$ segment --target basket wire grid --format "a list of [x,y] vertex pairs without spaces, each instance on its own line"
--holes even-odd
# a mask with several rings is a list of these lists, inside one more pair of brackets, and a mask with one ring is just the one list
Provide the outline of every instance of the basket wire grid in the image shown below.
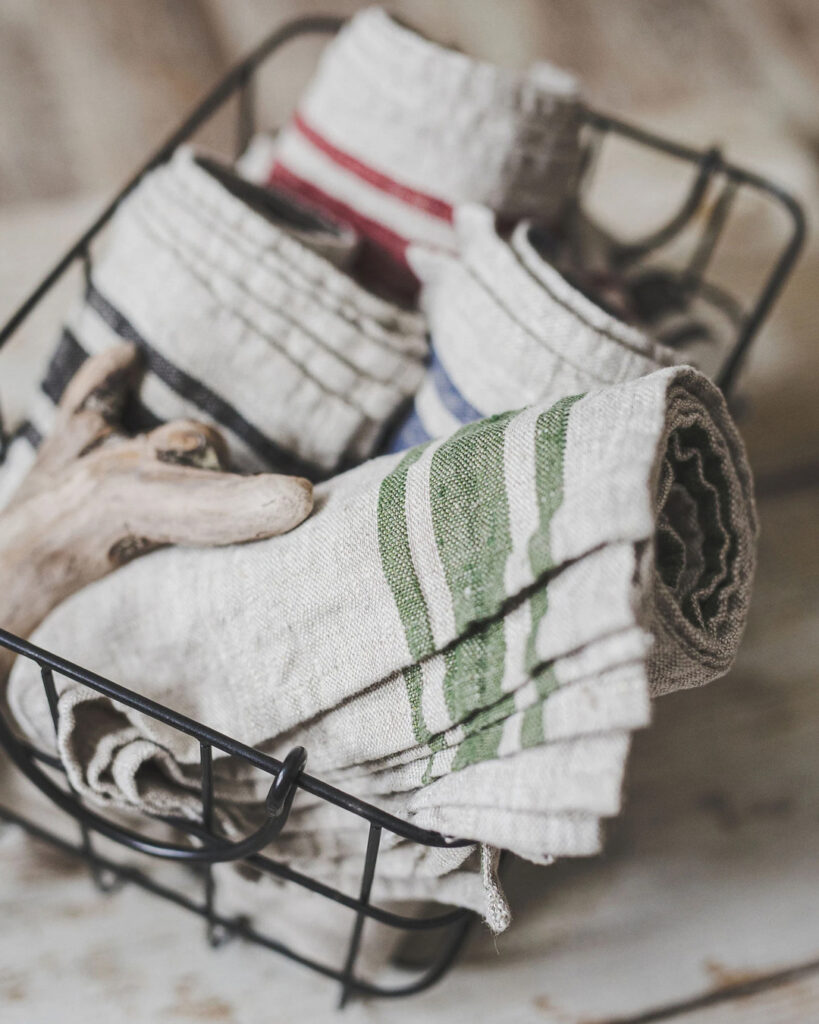
[[[84,861],[97,887],[107,892],[125,883],[136,885],[205,919],[208,939],[214,948],[230,937],[238,937],[277,952],[339,983],[341,1007],[354,995],[404,997],[429,987],[445,973],[460,951],[475,914],[459,907],[424,917],[401,916],[370,901],[383,832],[426,846],[451,847],[470,843],[418,828],[305,773],[306,751],[297,746],[282,762],[0,629],[0,646],[37,664],[56,730],[59,715],[55,672],[195,739],[200,749],[202,822],[160,819],[190,836],[191,842],[177,844],[126,828],[83,803],[70,787],[59,757],[36,748],[17,731],[0,708],[0,743],[10,761],[51,803],[78,823],[79,841],[74,843],[10,807],[0,806],[0,818]],[[730,311],[736,329],[735,340],[716,378],[723,390],[730,393],[750,345],[789,275],[804,238],[805,222],[799,203],[774,183],[725,161],[716,149],[700,151],[657,136],[600,113],[587,112],[587,180],[595,164],[594,157],[607,137],[618,136],[694,167],[694,179],[683,201],[662,226],[623,250],[623,263],[647,256],[680,235],[702,212],[707,194],[717,195],[702,219],[692,256],[681,274],[689,294],[718,291],[704,276],[739,189],[748,188],[783,209],[788,221],[787,235],[756,297],[745,307],[726,295],[723,306]],[[168,160],[172,153],[233,98],[238,100],[236,151],[241,154],[255,129],[254,75],[261,65],[287,42],[306,34],[332,34],[343,24],[343,18],[307,17],[293,20],[271,34],[227,74],[125,186],[0,329],[0,346],[8,341],[53,286],[79,261],[90,271],[93,243],[121,204],[149,171]],[[219,914],[213,865],[244,862],[257,871],[312,892],[349,909],[352,923],[341,966],[331,966],[295,950],[281,937],[270,937],[245,920]],[[290,808],[300,790],[328,802],[369,823],[357,898],[295,870],[265,852],[286,825]],[[243,840],[230,842],[214,826],[214,750],[242,761],[271,777],[262,826]],[[434,956],[409,982],[386,987],[359,976],[355,970],[367,919],[406,932],[445,935]],[[188,864],[202,873],[200,899],[129,865],[110,860],[94,846],[95,833],[141,855]],[[8,443],[0,422],[0,445]]]

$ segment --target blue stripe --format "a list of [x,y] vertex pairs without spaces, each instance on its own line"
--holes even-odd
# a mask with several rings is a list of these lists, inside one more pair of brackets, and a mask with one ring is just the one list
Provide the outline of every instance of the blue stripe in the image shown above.
[[396,453],[429,441],[431,437],[427,431],[414,405],[407,418],[390,441],[386,449],[387,453]]
[[[440,360],[433,346],[427,373],[431,378],[441,402],[450,414],[462,425],[483,419],[485,414],[470,403],[461,393],[453,382]],[[418,411],[416,402],[407,417],[388,444],[386,449],[388,453],[396,453],[430,440],[431,436]]]
[[431,375],[437,391],[445,408],[462,424],[473,422],[484,418],[485,413],[473,406],[461,393],[451,379],[433,347],[429,369]]

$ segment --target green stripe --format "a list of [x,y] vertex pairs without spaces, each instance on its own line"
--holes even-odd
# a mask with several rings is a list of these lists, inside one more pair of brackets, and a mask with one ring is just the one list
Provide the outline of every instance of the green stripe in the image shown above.
[[[537,580],[555,566],[550,545],[552,519],[562,502],[564,493],[563,484],[564,460],[569,419],[572,407],[583,395],[564,397],[538,417],[535,429],[535,465],[536,489],[539,511],[539,526],[529,543],[529,557],[533,577]],[[548,608],[548,589],[544,580],[531,596],[532,623],[527,649],[526,665],[530,670],[534,670],[538,661],[536,642],[538,627]]]
[[417,743],[424,745],[428,745],[433,753],[445,748],[445,741],[442,734],[432,736],[424,720],[422,709],[423,673],[420,665],[414,664],[403,670],[403,676],[405,683],[411,711],[413,732]]
[[459,745],[452,764],[452,771],[457,771],[468,766],[497,757],[503,730],[503,723],[501,722],[464,739]]
[[563,480],[564,460],[569,418],[572,406],[583,396],[577,395],[561,399],[539,417],[535,427],[535,462],[536,490],[539,509],[539,526],[529,543],[530,562],[533,574],[536,579],[554,566],[551,550],[551,520],[563,501]]
[[504,695],[491,706],[481,708],[462,724],[466,735],[471,735],[506,719],[515,712],[515,697],[512,692]]
[[[452,724],[464,722],[466,735],[455,754],[453,771],[497,756],[504,720],[514,712],[514,697],[501,692],[506,655],[503,617],[497,617],[508,597],[503,586],[506,565],[512,546],[505,479],[504,446],[506,428],[517,412],[510,412],[465,426],[437,449],[431,459],[429,497],[435,541],[451,596],[458,641],[445,652],[444,696]],[[381,484],[378,509],[379,547],[384,571],[403,624],[410,654],[417,661],[435,652],[427,607],[412,561],[407,526],[406,479],[409,468],[422,455],[426,445],[411,450]],[[552,518],[563,500],[563,464],[570,411],[580,395],[562,399],[538,418],[535,427],[535,475],[539,522],[528,548],[533,577],[537,580],[553,567],[550,539]],[[443,732],[431,737],[422,714],[423,672],[416,664],[404,672],[416,741],[438,751],[445,744]],[[528,747],[543,741],[542,703],[557,683],[550,667],[535,675],[539,703],[523,714],[521,744]],[[531,595],[532,626],[527,645],[527,666],[534,671],[537,663],[535,644],[537,628],[549,605],[545,582]]]
[[426,744],[429,738],[429,731],[424,722],[421,704],[422,686],[422,670],[417,664],[408,667],[402,671],[407,691],[411,712],[413,732],[417,743]]
[[430,469],[430,499],[435,539],[452,597],[456,629],[460,635],[470,625],[497,612],[506,598],[504,587],[504,571],[511,544],[509,513],[504,471],[504,438],[507,425],[517,413],[509,412],[464,426],[435,452]]
[[[563,469],[569,418],[572,407],[581,395],[563,398],[538,417],[535,427],[535,480],[538,505],[538,528],[529,541],[529,556],[533,577],[537,580],[554,566],[551,548],[551,525],[553,517],[563,500]],[[467,728],[467,735],[459,747],[453,763],[453,770],[497,756],[503,722],[480,725],[480,715],[476,715],[474,728]],[[534,675],[539,702],[523,714],[521,725],[521,745],[526,748],[544,742],[543,717],[543,703],[557,684],[551,666]],[[536,639],[537,627],[548,609],[548,592],[545,582],[530,597],[532,625],[527,643],[526,664],[531,671],[537,667]],[[505,709],[509,715],[514,711],[514,703],[498,702],[498,711]],[[491,699],[491,684],[481,694],[487,704]],[[502,679],[502,674],[497,680],[498,691]],[[485,718],[491,723],[492,711]],[[461,691],[467,689],[462,682]]]
[[484,708],[497,702],[502,696],[501,685],[504,672],[506,651],[503,619],[494,619],[478,632],[463,638],[445,652],[444,696],[452,724],[462,722],[477,709]]
[[406,479],[409,470],[424,452],[426,444],[411,449],[394,470],[383,479],[379,492],[377,519],[379,549],[383,572],[392,592],[405,633],[410,655],[416,661],[432,653],[434,644],[426,603],[412,561],[407,524],[406,505]]
[[521,727],[521,747],[525,749],[542,744],[545,740],[544,727],[544,715],[545,705],[548,697],[557,687],[557,682],[553,667],[549,665],[535,675],[535,684],[539,701],[524,712]]
[[[535,675],[536,703],[521,712],[521,747],[526,748],[544,743],[543,723],[545,702],[558,686],[552,665],[548,665]],[[506,693],[492,706],[482,708],[472,715],[463,723],[464,737],[470,739],[470,748],[474,749],[475,744],[481,741],[474,739],[477,734],[500,724],[517,712],[515,693]],[[448,746],[445,733],[440,733],[432,738],[432,743],[440,749],[444,749]],[[456,765],[461,760],[456,756]]]
[[[503,577],[512,545],[505,477],[505,432],[516,413],[509,413],[472,425],[457,436],[452,451],[433,464],[433,496],[456,496],[457,505],[467,513],[454,521],[445,517],[445,509],[433,507],[433,519],[439,551],[453,598],[453,609],[459,634],[472,624],[498,613],[507,597]],[[496,757],[505,720],[514,708],[514,698],[501,692],[506,656],[506,647],[503,618],[493,618],[446,652],[444,695],[452,723],[465,722],[466,735],[458,747],[452,765],[453,771]]]
[[[497,614],[505,599],[504,572],[511,545],[508,501],[505,487],[504,442],[506,427],[517,413],[510,412],[463,427],[433,455],[430,473],[430,498],[435,539],[452,599],[457,634],[462,635],[474,624]],[[462,721],[476,709],[498,701],[506,655],[503,621],[496,619],[463,638],[445,654],[444,696],[452,724]]]
[[520,738],[522,748],[527,749],[544,743],[543,716],[543,704],[539,703],[525,710],[522,720]]

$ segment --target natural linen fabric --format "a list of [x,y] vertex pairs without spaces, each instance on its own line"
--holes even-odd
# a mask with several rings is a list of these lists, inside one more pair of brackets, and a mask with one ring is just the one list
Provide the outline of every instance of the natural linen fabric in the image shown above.
[[285,470],[317,479],[371,455],[387,422],[418,385],[427,348],[423,318],[366,292],[341,269],[357,244],[351,231],[331,225],[288,200],[259,189],[211,161],[182,148],[168,164],[150,173],[116,214],[106,248],[96,261],[84,296],[69,318],[42,384],[42,392],[0,470],[0,506],[5,502],[31,463],[36,442],[52,427],[55,405],[67,383],[84,358],[124,339],[136,342],[145,355],[146,371],[127,424],[139,430],[173,418],[188,417],[216,424],[226,439],[234,467],[243,470]]
[[712,286],[692,288],[691,282],[672,268],[663,265],[664,252],[651,250],[636,257],[629,254],[629,244],[600,226],[577,204],[567,214],[558,233],[534,228],[530,233],[530,242],[547,261],[586,293],[595,295],[613,311],[634,324],[680,356],[679,361],[694,365],[713,379],[716,375],[736,338],[737,326],[733,308],[719,288]]
[[499,68],[436,44],[395,21],[379,7],[358,12],[328,45],[294,115],[275,140],[257,141],[243,165],[252,178],[286,189],[356,229],[362,238],[359,266],[365,277],[411,295],[418,284],[406,259],[407,244],[414,241],[448,249],[453,248],[452,214],[454,205],[469,201],[486,204],[508,221],[527,216],[549,224],[560,215],[575,189],[581,164],[580,131],[582,107],[573,78],[558,69],[541,62],[522,74]]
[[508,241],[497,229],[495,218],[489,209],[468,205],[456,210],[457,256],[413,245],[409,260],[423,282],[421,302],[429,321],[433,350],[429,367],[412,407],[387,445],[388,451],[399,451],[432,438],[444,436],[462,424],[532,402],[554,401],[563,396],[633,379],[676,361],[672,351],[595,304],[543,259],[532,240],[534,229],[527,221],[519,224]]
[[[401,455],[378,458],[317,487],[315,513],[295,532],[250,546],[194,552],[174,548],[152,554],[75,595],[45,620],[33,641],[249,743],[280,755],[294,742],[306,743],[314,771],[414,823],[539,860],[599,850],[601,820],[617,813],[630,733],[649,721],[648,696],[710,681],[730,667],[745,624],[754,564],[755,514],[745,453],[718,390],[691,368],[668,368],[632,381],[490,417]],[[198,817],[198,745],[183,736],[60,678],[60,751],[77,791],[107,805]],[[344,871],[350,817],[301,794],[282,844],[283,855],[327,873]],[[398,839],[387,844],[383,869],[402,899],[420,872],[459,879],[483,886],[489,875],[465,868],[468,850],[413,850]],[[240,830],[249,822],[270,780],[248,775],[229,758],[216,758],[217,791],[224,823]],[[48,742],[50,719],[35,671],[20,662],[11,676],[9,699],[22,727],[40,742]]]

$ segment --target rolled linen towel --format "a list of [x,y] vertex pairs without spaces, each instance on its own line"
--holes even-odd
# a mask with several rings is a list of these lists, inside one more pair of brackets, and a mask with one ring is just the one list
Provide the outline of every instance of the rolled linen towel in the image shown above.
[[388,451],[399,451],[436,437],[446,436],[462,424],[521,405],[548,401],[603,385],[621,383],[677,361],[673,352],[595,304],[543,259],[531,236],[536,233],[532,225],[522,221],[507,242],[498,231],[490,209],[467,205],[457,210],[458,257],[413,245],[408,258],[423,282],[421,301],[429,321],[433,348],[431,363],[411,409],[386,446]]
[[[483,420],[405,454],[373,460],[318,487],[315,512],[297,532],[247,547],[193,552],[173,549],[149,555],[71,598],[47,619],[33,640],[249,744],[277,753],[293,742],[306,741],[321,771],[415,823],[517,852],[534,860],[599,849],[599,819],[617,813],[630,732],[648,722],[647,696],[707,682],[729,669],[744,629],[753,574],[756,526],[750,476],[742,445],[716,387],[691,368],[668,368],[630,382]],[[117,806],[198,816],[198,744],[61,678],[59,748],[74,786],[91,799]],[[48,742],[51,720],[33,666],[20,662],[11,676],[9,699],[20,724],[40,743]],[[228,758],[216,758],[216,788],[224,817],[249,815],[266,786]],[[331,836],[338,828],[337,810],[299,799],[293,812],[294,835]]]
[[452,206],[469,201],[486,204],[507,221],[527,216],[548,224],[557,218],[575,191],[581,165],[580,132],[582,107],[574,80],[563,71],[541,62],[522,74],[495,67],[431,42],[394,20],[378,7],[358,12],[327,47],[294,116],[274,141],[254,144],[243,165],[252,177],[288,190],[355,228],[363,240],[359,270],[368,281],[379,281],[393,291],[413,295],[418,284],[406,258],[407,243],[417,241],[446,249],[453,249]]
[[186,417],[213,423],[221,429],[236,469],[297,471],[313,480],[371,455],[387,423],[418,385],[427,348],[423,318],[367,293],[340,269],[356,244],[355,237],[289,202],[257,188],[210,160],[183,149],[167,164],[152,172],[123,204],[113,222],[109,244],[92,271],[84,297],[70,317],[42,384],[42,394],[0,470],[0,505],[9,497],[33,458],[33,446],[52,424],[55,404],[84,357],[124,339],[135,341],[145,354],[146,372],[128,425],[142,430],[164,420]]

